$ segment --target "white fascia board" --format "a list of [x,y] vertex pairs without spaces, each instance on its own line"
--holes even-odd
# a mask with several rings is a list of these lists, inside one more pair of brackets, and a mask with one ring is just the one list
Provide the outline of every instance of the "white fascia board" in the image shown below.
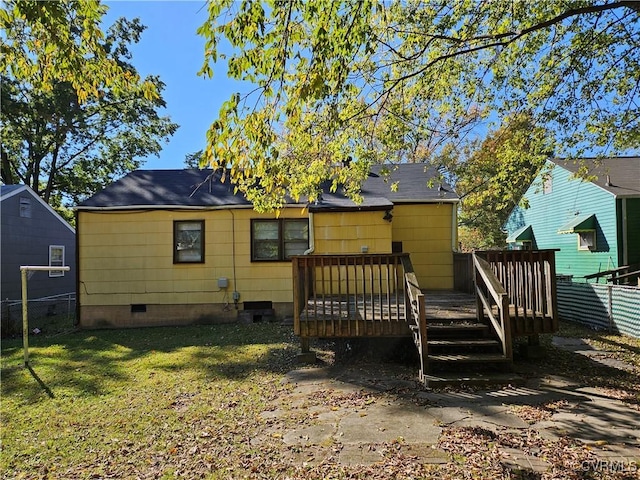
[[55,217],[59,221],[73,233],[76,233],[75,229],[48,204],[28,186],[22,184],[21,188],[15,190],[11,192],[7,195],[2,197],[2,200],[9,198],[21,193],[25,192],[29,194],[37,201]]
[[[101,207],[79,206],[72,207],[74,211],[118,211],[141,210],[200,210],[204,211],[208,210],[213,211],[218,210],[241,209],[253,209],[253,205],[235,205],[213,206],[198,206],[176,205],[128,205],[124,206],[109,206]],[[300,208],[305,208],[309,205],[305,203],[306,204],[288,204],[283,207],[286,208],[291,208],[295,207]]]

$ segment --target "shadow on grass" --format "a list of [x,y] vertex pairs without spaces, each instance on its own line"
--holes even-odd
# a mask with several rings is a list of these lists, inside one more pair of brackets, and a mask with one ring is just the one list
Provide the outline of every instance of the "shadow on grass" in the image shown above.
[[43,390],[49,398],[54,398],[54,394],[53,393],[47,385],[42,381],[38,375],[33,369],[31,366],[27,367],[33,377]]
[[154,370],[180,374],[190,372],[207,379],[222,377],[241,380],[257,371],[282,373],[290,367],[297,349],[297,344],[290,327],[264,323],[249,325],[234,324],[111,330],[80,331],[51,337],[41,336],[30,338],[31,376],[24,374],[25,370],[21,368],[22,352],[20,340],[2,342],[2,378],[1,391],[3,396],[19,395],[28,403],[43,400],[42,391],[51,399],[61,391],[65,395],[103,395],[120,388],[126,388],[141,378],[147,378]]

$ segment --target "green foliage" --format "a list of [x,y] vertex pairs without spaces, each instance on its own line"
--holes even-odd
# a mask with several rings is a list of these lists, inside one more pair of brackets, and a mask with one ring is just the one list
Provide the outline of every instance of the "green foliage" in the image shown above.
[[544,128],[537,127],[529,115],[515,115],[506,119],[504,124],[497,130],[489,133],[482,142],[475,142],[453,156],[450,151],[449,161],[446,167],[455,177],[456,190],[461,198],[459,221],[461,225],[460,240],[463,250],[484,249],[504,246],[505,239],[502,228],[513,208],[521,202],[524,194],[544,165],[546,160],[552,153],[548,144],[549,134]]
[[199,169],[204,168],[206,165],[205,161],[203,157],[203,150],[198,150],[200,151],[193,152],[186,155],[184,162],[186,168]]
[[[161,152],[161,142],[169,137],[178,127],[167,118],[159,116],[157,111],[165,105],[161,95],[164,85],[156,76],[141,80],[130,62],[129,45],[138,41],[144,28],[137,19],[132,20],[120,19],[104,33],[97,29],[105,8],[95,2],[79,1],[75,2],[8,2],[1,11],[6,34],[3,50],[6,55],[2,64],[2,179],[6,184],[24,182],[63,214],[67,203],[76,203],[99,190],[116,178],[139,166],[143,157]],[[53,25],[62,29],[59,35],[54,35],[47,29]]]
[[[0,70],[4,76],[15,79],[35,91],[50,92],[60,83],[67,83],[71,85],[80,103],[102,96],[103,89],[107,88],[117,94],[135,87],[143,90],[146,97],[153,100],[158,94],[152,81],[141,82],[136,72],[121,62],[121,57],[129,58],[125,43],[120,42],[109,33],[105,35],[101,28],[101,21],[108,8],[97,0],[75,0],[60,2],[45,2],[34,0],[10,0],[3,3],[0,9],[0,23],[3,33],[2,54],[0,58]],[[128,28],[125,39],[129,42],[137,42],[141,29]],[[126,29],[120,28],[121,33]]]
[[[198,31],[206,40],[206,58],[201,73],[210,77],[226,43],[234,52],[226,59],[230,77],[255,83],[256,89],[248,95],[234,94],[222,107],[209,132],[205,158],[210,165],[231,166],[231,174],[241,190],[261,209],[279,208],[285,195],[313,197],[321,182],[328,180],[337,188],[346,184],[345,193],[357,199],[358,186],[372,161],[427,161],[464,148],[474,127],[490,118],[502,119],[511,114],[525,113],[549,131],[554,149],[559,155],[608,154],[640,147],[639,103],[640,51],[638,47],[640,8],[637,3],[574,0],[529,2],[378,2],[371,0],[320,0],[277,2],[218,0],[209,3],[209,19]],[[349,157],[353,159],[346,168],[343,160]]]

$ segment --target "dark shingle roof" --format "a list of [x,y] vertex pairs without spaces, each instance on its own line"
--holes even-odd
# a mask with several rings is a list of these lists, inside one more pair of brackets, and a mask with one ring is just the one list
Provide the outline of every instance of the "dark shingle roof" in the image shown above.
[[220,174],[210,170],[183,169],[179,170],[136,170],[115,182],[80,204],[78,208],[89,207],[213,207],[251,205],[242,195],[234,193],[232,184],[220,182]]
[[[182,170],[137,170],[115,182],[79,205],[77,209],[108,208],[128,208],[230,207],[252,206],[240,193],[235,194],[233,185],[229,181],[221,182],[221,173],[210,170],[184,169]],[[433,170],[426,172],[423,164],[401,164],[393,167],[388,177],[379,175],[381,166],[374,166],[372,173],[362,187],[363,202],[359,206],[339,193],[330,193],[327,189],[323,195],[322,203],[314,207],[318,209],[338,209],[387,208],[392,206],[393,202],[422,202],[457,201],[458,197],[447,184],[440,189],[427,187],[427,182],[435,174]],[[399,182],[397,192],[391,192],[391,183]]]
[[594,159],[564,160],[557,159],[552,162],[575,174],[583,166],[587,167],[589,175],[595,175],[597,178],[591,182],[618,197],[625,197],[640,196],[640,157],[614,157],[616,158]]
[[22,189],[26,186],[22,185],[12,184],[14,185],[0,185],[0,198],[2,199],[6,198],[13,193],[20,189]]

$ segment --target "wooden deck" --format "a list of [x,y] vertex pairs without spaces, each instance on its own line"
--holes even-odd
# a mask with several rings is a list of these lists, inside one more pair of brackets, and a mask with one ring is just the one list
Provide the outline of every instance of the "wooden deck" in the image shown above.
[[[376,294],[375,299],[352,296],[348,298],[335,296],[309,300],[300,315],[300,336],[324,338],[335,337],[386,336],[409,336],[410,332],[407,321],[403,295],[380,296]],[[425,297],[427,324],[445,324],[451,321],[473,323],[478,321],[475,295],[452,291],[426,290]],[[554,321],[551,316],[525,309],[512,304],[508,306],[511,323],[511,335],[516,336],[523,336],[546,332],[554,331]],[[493,312],[497,314],[495,306]]]
[[527,335],[532,344],[540,333],[549,333],[557,330],[557,314],[554,251],[483,252],[473,255],[475,295],[450,291],[421,291],[408,254],[369,254],[296,256],[292,258],[294,293],[294,331],[301,339],[302,352],[308,352],[310,338],[339,338],[412,336],[420,357],[420,379],[424,381],[433,366],[459,364],[494,365],[500,368],[511,365],[513,337]]
[[372,298],[362,295],[322,297],[309,299],[300,316],[301,336],[318,337],[350,337],[373,336],[404,336],[410,334],[406,319],[406,315],[403,295],[388,295],[376,295]]
[[[391,295],[375,295],[373,300],[368,296],[333,297],[317,298],[308,300],[306,306],[300,315],[301,336],[316,337],[404,336],[411,335],[407,322],[404,295]],[[427,323],[444,323],[454,320],[475,323],[477,315],[474,295],[452,291],[425,291],[425,296]]]

